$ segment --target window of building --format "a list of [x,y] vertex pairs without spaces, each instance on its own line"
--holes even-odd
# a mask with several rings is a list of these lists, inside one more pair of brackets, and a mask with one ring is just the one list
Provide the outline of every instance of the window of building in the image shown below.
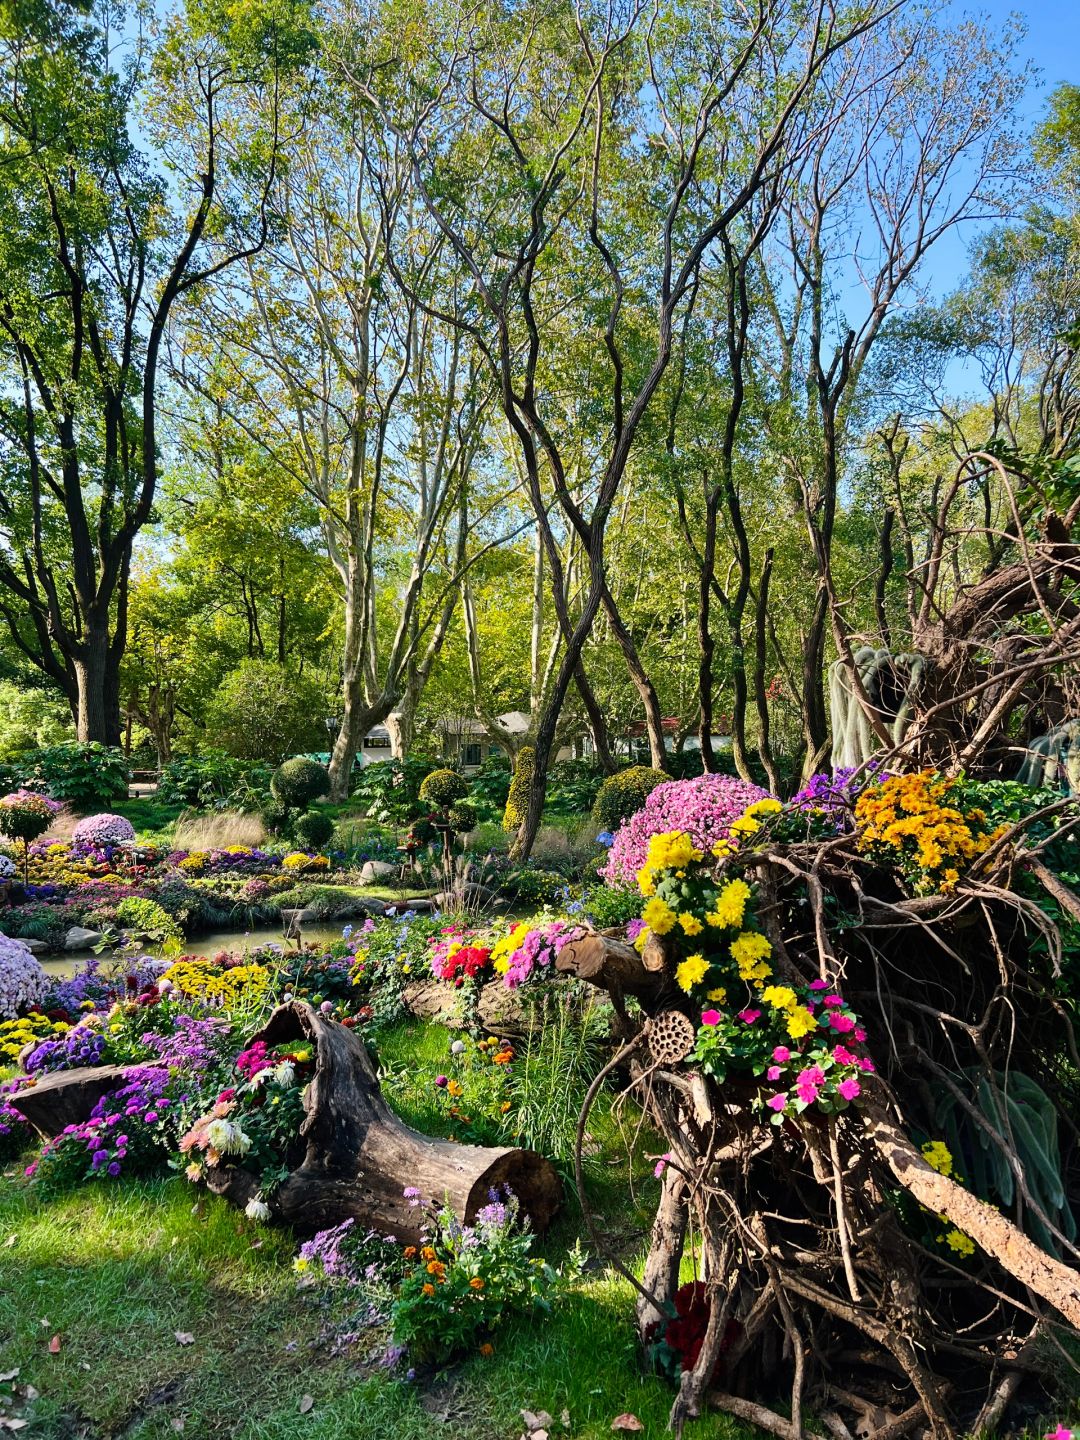
[[480,743],[469,743],[464,746],[463,755],[463,763],[467,766],[481,766],[483,757],[482,752],[482,747]]

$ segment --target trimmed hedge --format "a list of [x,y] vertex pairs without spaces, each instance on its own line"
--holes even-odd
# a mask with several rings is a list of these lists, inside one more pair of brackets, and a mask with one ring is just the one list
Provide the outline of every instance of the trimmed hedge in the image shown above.
[[432,771],[424,778],[419,787],[419,799],[424,804],[444,809],[465,798],[469,790],[468,783],[465,778],[452,769],[443,768]]
[[527,812],[529,796],[535,768],[535,752],[533,747],[525,746],[518,752],[515,762],[512,780],[503,816],[503,829],[511,834],[518,830]]
[[628,817],[642,808],[653,789],[670,778],[660,770],[645,766],[634,766],[607,777],[602,783],[593,806],[592,819],[602,831],[614,832]]
[[313,801],[329,791],[329,774],[325,767],[312,760],[302,757],[295,757],[282,763],[274,773],[270,783],[271,792],[275,799],[285,806],[302,809]]

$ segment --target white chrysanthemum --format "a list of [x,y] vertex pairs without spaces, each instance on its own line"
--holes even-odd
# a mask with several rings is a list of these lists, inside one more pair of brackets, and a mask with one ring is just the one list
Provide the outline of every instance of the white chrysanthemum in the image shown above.
[[269,1205],[262,1199],[259,1194],[250,1199],[245,1207],[245,1215],[249,1218],[260,1223],[265,1223],[270,1219],[271,1213]]
[[294,1066],[288,1061],[283,1061],[271,1071],[271,1076],[275,1084],[281,1087],[289,1087],[295,1082],[296,1074]]
[[252,1141],[242,1130],[239,1125],[226,1119],[217,1119],[210,1123],[206,1131],[206,1139],[210,1146],[222,1154],[245,1154],[251,1149]]

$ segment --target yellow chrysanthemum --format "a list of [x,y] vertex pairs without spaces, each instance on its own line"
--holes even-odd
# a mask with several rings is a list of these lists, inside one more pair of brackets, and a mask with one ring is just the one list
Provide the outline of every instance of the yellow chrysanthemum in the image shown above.
[[757,932],[743,932],[730,944],[730,954],[738,966],[740,978],[749,981],[759,981],[767,978],[773,972],[766,962],[771,953],[771,945],[765,936]]
[[637,873],[636,878],[639,890],[643,897],[649,897],[655,894],[655,882],[653,868],[647,864]]
[[725,987],[717,987],[707,992],[707,998],[711,1001],[718,1003],[726,1003],[727,997],[727,992]]
[[695,936],[701,933],[704,927],[701,921],[690,912],[684,912],[679,915],[679,923],[684,932],[689,936]]
[[643,910],[642,918],[647,926],[656,934],[663,935],[669,932],[675,924],[677,919],[676,912],[664,901],[657,896],[650,900]]
[[787,1031],[790,1038],[799,1039],[817,1029],[817,1022],[812,1012],[804,1007],[798,1007],[789,1012],[787,1018]]
[[762,993],[761,1000],[775,1009],[784,1010],[793,1009],[797,1003],[797,997],[794,990],[786,986],[769,986]]
[[715,928],[739,928],[743,923],[746,904],[752,894],[749,886],[743,879],[734,879],[727,884],[718,896],[715,908],[706,915],[707,924]]
[[696,848],[688,834],[679,830],[652,835],[649,840],[647,854],[647,864],[655,870],[662,869],[683,869],[693,861],[700,861],[703,857],[703,852]]
[[651,932],[650,928],[647,924],[642,927],[633,943],[638,953],[642,953],[644,949]]
[[975,1245],[969,1236],[953,1227],[942,1237],[945,1243],[955,1252],[964,1256],[969,1256],[975,1254]]
[[953,1171],[953,1157],[947,1146],[941,1141],[927,1141],[921,1148],[921,1153],[928,1164],[936,1171],[946,1177],[950,1176]]
[[698,953],[690,956],[677,967],[675,975],[676,981],[685,992],[689,993],[694,986],[703,980],[708,971],[709,967],[703,956]]

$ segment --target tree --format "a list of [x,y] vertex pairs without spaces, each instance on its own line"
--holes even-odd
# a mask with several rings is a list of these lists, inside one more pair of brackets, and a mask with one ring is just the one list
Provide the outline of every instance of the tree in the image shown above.
[[[262,246],[268,234],[268,199],[275,183],[282,140],[273,99],[268,123],[248,126],[237,102],[251,91],[276,95],[282,76],[305,60],[312,42],[301,0],[276,0],[270,6],[231,8],[200,0],[164,24],[162,41],[152,49],[140,30],[131,42],[121,68],[115,68],[115,11],[101,2],[80,8],[47,0],[30,0],[7,15],[0,40],[0,461],[3,477],[0,498],[0,611],[14,642],[68,697],[80,740],[119,741],[119,670],[127,640],[127,610],[133,542],[152,518],[159,471],[158,407],[163,345],[176,302]],[[129,131],[131,108],[140,98],[150,101],[147,123],[158,141],[152,156],[140,152]],[[238,173],[259,178],[241,204],[231,183]]]

